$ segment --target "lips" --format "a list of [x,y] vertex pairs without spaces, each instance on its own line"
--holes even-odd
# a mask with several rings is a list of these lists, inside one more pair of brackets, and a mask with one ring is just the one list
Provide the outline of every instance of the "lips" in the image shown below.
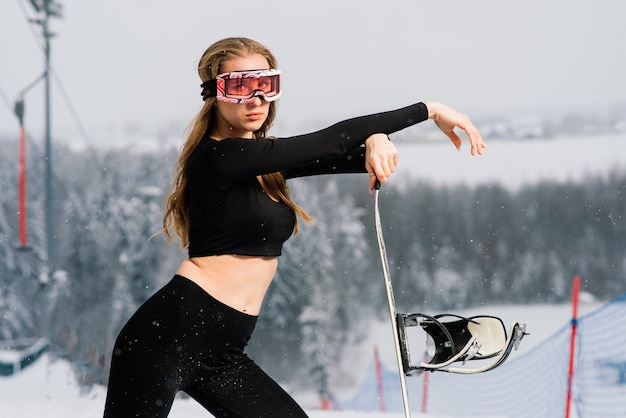
[[254,121],[259,120],[264,117],[264,114],[261,112],[252,112],[254,113],[250,113],[246,114],[246,119]]

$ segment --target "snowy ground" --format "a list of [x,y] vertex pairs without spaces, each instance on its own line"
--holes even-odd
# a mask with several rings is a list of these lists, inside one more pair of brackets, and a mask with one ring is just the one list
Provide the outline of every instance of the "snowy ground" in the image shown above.
[[[62,417],[101,418],[105,394],[105,388],[97,387],[86,393],[82,393],[67,364],[62,361],[53,361],[45,355],[39,361],[16,376],[8,377],[0,377],[0,418],[53,418]],[[531,335],[521,344],[520,351],[512,354],[518,355],[543,341],[568,324],[571,316],[571,307],[567,305],[535,305],[518,307],[514,306],[488,307],[458,313],[465,314],[480,313],[500,316],[507,324],[515,320],[526,322]],[[385,323],[372,324],[370,337],[357,347],[349,347],[346,353],[350,370],[365,370],[372,360],[372,348],[375,343],[379,348],[382,362],[391,369],[395,368],[395,356],[389,326]],[[322,411],[316,408],[316,399],[305,394],[295,394],[296,398],[304,405],[312,418],[351,418],[355,417],[372,418],[400,418],[403,414],[392,414],[380,412],[344,411]],[[192,418],[209,417],[208,413],[191,400],[177,399],[170,415],[171,418]],[[580,316],[597,308],[602,305],[595,302],[585,302],[583,297],[579,311]],[[360,380],[358,375],[354,377],[355,387],[337,394],[338,397],[350,397],[352,392],[356,391]],[[412,415],[417,418],[423,415],[416,412]],[[438,418],[431,415],[427,417]]]
[[[97,418],[102,416],[105,394],[105,388],[98,387],[85,394],[81,392],[67,364],[62,361],[51,362],[48,357],[44,357],[35,364],[18,375],[8,378],[0,376],[0,418],[69,418]],[[170,418],[191,418],[210,417],[208,413],[192,400],[184,399],[177,399],[170,414]],[[393,414],[357,412],[331,412],[311,409],[309,413],[312,418],[357,417],[377,418],[381,417],[388,418],[401,417],[397,414]]]

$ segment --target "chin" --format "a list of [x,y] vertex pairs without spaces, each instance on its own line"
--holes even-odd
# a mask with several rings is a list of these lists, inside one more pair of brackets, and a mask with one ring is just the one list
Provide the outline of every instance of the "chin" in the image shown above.
[[247,130],[254,132],[258,131],[263,126],[263,122],[259,122],[261,123],[252,123],[247,126]]

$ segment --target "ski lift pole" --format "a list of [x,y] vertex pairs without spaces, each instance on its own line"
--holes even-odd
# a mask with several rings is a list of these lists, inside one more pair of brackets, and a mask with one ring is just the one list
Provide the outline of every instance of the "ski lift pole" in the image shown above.
[[42,277],[45,281],[49,281],[50,270],[54,268],[53,239],[54,235],[52,217],[52,204],[53,200],[52,191],[52,162],[51,139],[50,91],[50,38],[52,35],[49,30],[50,4],[51,0],[43,0],[44,10],[44,18],[42,22],[42,29],[45,41],[45,68],[44,72],[45,90],[45,173],[45,210],[46,232],[46,252],[47,258]]
[[43,77],[45,82],[45,172],[44,176],[45,186],[45,202],[44,206],[46,230],[46,260],[40,277],[45,283],[49,280],[50,272],[55,266],[55,258],[53,242],[54,238],[53,217],[52,162],[51,129],[50,106],[50,40],[53,35],[50,31],[49,20],[52,17],[62,18],[62,6],[54,0],[30,0],[31,4],[37,13],[43,15],[41,18],[31,19],[31,22],[40,25],[42,29],[42,35],[44,39],[45,68]]
[[390,275],[390,271],[387,257],[379,211],[379,196],[380,182],[376,179],[375,192],[375,225],[385,284],[390,315],[391,319],[397,363],[398,367],[405,418],[411,418],[406,377],[402,357],[400,343],[400,338],[398,330],[397,317],[395,301]]

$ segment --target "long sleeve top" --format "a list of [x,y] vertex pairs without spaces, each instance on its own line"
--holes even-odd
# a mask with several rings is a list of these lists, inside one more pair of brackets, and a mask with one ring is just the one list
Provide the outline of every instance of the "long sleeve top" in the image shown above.
[[228,138],[216,140],[207,135],[200,142],[192,154],[186,171],[190,209],[189,256],[194,257],[222,254],[232,254],[262,256],[277,256],[281,254],[282,245],[292,234],[296,216],[286,204],[272,200],[263,190],[256,176],[280,171],[287,179],[297,177],[321,174],[365,172],[363,145],[368,136],[377,133],[390,134],[428,119],[428,110],[422,102],[399,109],[345,120],[322,130],[297,136],[269,139]]

